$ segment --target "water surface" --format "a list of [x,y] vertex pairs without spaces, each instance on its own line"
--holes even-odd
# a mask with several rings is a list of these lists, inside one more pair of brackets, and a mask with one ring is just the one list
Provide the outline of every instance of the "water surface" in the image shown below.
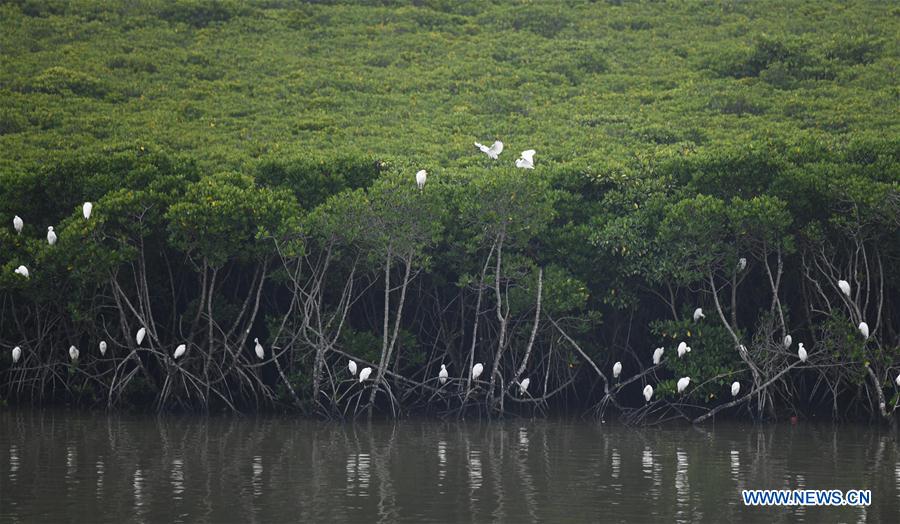
[[[470,522],[700,521],[719,522],[896,522],[900,513],[900,448],[889,432],[865,426],[762,425],[717,424],[698,428],[680,426],[646,429],[577,421],[513,420],[492,423],[409,420],[368,424],[338,424],[287,418],[178,417],[130,416],[31,410],[0,412],[0,522]],[[746,488],[817,489],[872,489],[873,502],[868,508],[744,508],[739,491]]]

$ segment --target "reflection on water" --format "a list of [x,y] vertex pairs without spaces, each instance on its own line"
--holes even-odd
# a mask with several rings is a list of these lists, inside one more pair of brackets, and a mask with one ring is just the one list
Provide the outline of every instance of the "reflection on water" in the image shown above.
[[98,499],[103,498],[103,488],[104,468],[104,464],[102,460],[97,460],[96,465],[96,495]]
[[[701,520],[758,522],[895,521],[900,511],[900,449],[891,435],[871,427],[759,426],[724,424],[702,428],[682,427],[635,429],[609,424],[517,420],[488,424],[411,421],[365,425],[320,423],[287,418],[128,417],[39,411],[0,412],[0,522],[64,521],[237,522],[307,521],[311,522],[584,521],[608,520],[689,522]],[[739,490],[750,488],[820,489],[872,489],[873,505],[868,508],[743,508]]]
[[438,455],[438,486],[440,489],[440,494],[445,494],[445,488],[444,481],[447,473],[447,456],[446,452],[447,448],[447,443],[443,440],[439,440],[437,445]]
[[469,452],[468,461],[469,466],[468,470],[470,491],[472,492],[471,496],[474,500],[477,496],[474,492],[480,488],[482,483],[482,474],[480,453],[478,450]]
[[730,452],[730,459],[731,473],[732,481],[736,484],[740,484],[740,472],[741,468],[740,463],[740,451],[733,449]]
[[363,453],[352,453],[347,456],[347,496],[355,496],[364,497],[368,496],[368,490],[370,478],[370,458],[369,454]]
[[15,482],[17,477],[17,473],[19,469],[19,464],[18,449],[16,445],[12,444],[9,447],[9,478],[11,482]]
[[611,456],[611,475],[613,479],[618,479],[620,474],[621,460],[619,453],[616,449],[613,449]]
[[676,450],[676,463],[674,481],[675,493],[676,497],[675,501],[676,505],[676,522],[686,522],[690,521],[690,512],[691,508],[690,499],[690,487],[688,475],[688,462],[687,453],[681,450]]
[[184,487],[184,482],[183,459],[177,458],[172,460],[170,478],[171,478],[172,494],[172,499],[175,501],[179,501],[183,499]]
[[263,471],[262,458],[261,456],[255,456],[253,460],[253,471],[251,483],[253,487],[253,492],[256,497],[261,496],[263,488],[262,483],[262,475]]

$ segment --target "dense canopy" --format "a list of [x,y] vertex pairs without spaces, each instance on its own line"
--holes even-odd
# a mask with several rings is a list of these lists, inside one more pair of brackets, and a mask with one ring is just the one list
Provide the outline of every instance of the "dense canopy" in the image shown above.
[[[274,0],[245,3],[199,0],[127,2],[18,0],[0,4],[0,282],[0,398],[21,402],[68,401],[89,405],[190,409],[294,408],[335,417],[363,412],[506,413],[573,409],[602,416],[611,409],[633,423],[681,417],[698,421],[722,412],[757,417],[820,413],[836,417],[896,417],[900,368],[900,129],[897,79],[900,9],[884,2],[456,2],[448,0],[306,3]],[[535,149],[534,170],[515,169],[518,152]],[[365,382],[349,374],[348,358],[371,370]],[[505,143],[496,160],[472,144]],[[148,337],[139,347],[132,336],[142,326]],[[418,189],[415,174],[427,169],[427,183]],[[470,376],[476,362],[485,368],[477,381]],[[681,341],[692,350],[677,358]],[[266,349],[257,358],[254,338]],[[59,240],[47,243],[48,226]]]

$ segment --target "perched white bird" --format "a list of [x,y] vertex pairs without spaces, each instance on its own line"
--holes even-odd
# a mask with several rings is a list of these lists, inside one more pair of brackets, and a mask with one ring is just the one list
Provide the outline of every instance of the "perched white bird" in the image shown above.
[[731,392],[733,397],[736,397],[739,393],[741,386],[741,384],[737,381],[735,381],[731,386]]
[[678,393],[682,393],[688,386],[690,382],[690,378],[688,377],[683,377],[678,380],[677,385],[677,391]]
[[895,380],[895,382],[899,388],[900,386],[900,376],[899,374]]
[[57,240],[57,236],[54,230],[53,226],[48,226],[47,240],[48,242],[51,246],[55,244]]
[[370,367],[365,367],[360,371],[359,376],[359,382],[361,383],[368,379],[372,372],[372,368]]
[[804,345],[801,341],[801,343],[799,343],[798,352],[798,356],[802,362],[806,362],[808,357],[806,349],[805,350]]
[[653,393],[653,389],[651,385],[647,384],[643,390],[643,395],[647,403],[648,402],[649,402],[652,397]]
[[791,347],[792,343],[792,338],[789,334],[785,336],[783,340],[783,344],[786,349]]
[[19,265],[14,271],[15,273],[20,275],[27,279],[28,279],[30,275],[29,271],[26,266],[22,265]]
[[530,383],[530,378],[524,378],[519,385],[519,390],[520,396],[524,396],[525,392],[526,393]]
[[17,215],[15,216],[14,217],[13,222],[14,228],[18,235],[19,234],[20,234],[23,228],[24,224],[23,220]]
[[500,140],[496,141],[489,147],[477,142],[474,143],[475,146],[488,156],[493,159],[497,159],[499,155],[503,152],[504,145]]
[[186,346],[185,344],[181,344],[176,347],[176,348],[172,357],[176,360],[178,359],[186,353]]
[[617,361],[613,366],[613,377],[617,379],[620,375],[622,370],[622,366],[621,362]]
[[90,218],[92,210],[92,203],[90,202],[85,202],[83,205],[83,215],[86,220]]
[[686,342],[683,341],[679,343],[677,350],[678,357],[681,358],[685,353],[689,353],[691,350],[690,346],[687,345]]
[[107,345],[106,341],[101,341],[99,344],[99,350],[101,354],[101,355],[105,355],[105,354],[107,350]]
[[442,364],[441,369],[439,373],[439,380],[441,384],[445,384],[448,379],[449,375],[449,374],[446,368],[446,365]]
[[79,350],[73,345],[68,349],[69,355],[72,361],[76,361],[79,357]]
[[697,307],[699,308],[696,308],[693,314],[693,319],[695,322],[702,318],[705,318],[702,308]]
[[423,169],[418,171],[415,176],[418,189],[421,190],[423,189],[427,179],[427,171]]
[[14,364],[18,362],[21,356],[22,350],[21,352],[21,347],[17,346],[13,348],[11,352],[12,358]]
[[664,347],[659,347],[654,350],[653,357],[653,362],[654,366],[659,364],[664,353]]
[[263,359],[265,355],[265,352],[263,347],[260,343],[258,338],[254,338],[255,346],[255,352],[257,356],[259,359]]
[[472,371],[472,378],[473,380],[477,380],[479,378],[483,371],[483,365],[482,363],[478,363],[473,366]]
[[848,297],[850,297],[851,293],[851,289],[850,285],[847,281],[843,280],[839,280],[838,282],[838,286],[843,293]]
[[526,150],[521,152],[520,158],[516,160],[515,164],[517,168],[530,169],[534,169],[534,163],[533,158],[535,154],[535,150]]
[[741,257],[738,262],[738,271],[742,271],[746,268],[747,264],[747,259],[743,257]]
[[145,337],[146,333],[146,329],[142,326],[137,332],[135,337],[136,343],[138,346],[141,344]]
[[357,364],[354,360],[350,360],[348,364],[348,369],[351,374],[351,376],[356,376],[357,370]]
[[869,328],[866,322],[861,322],[858,327],[859,330],[862,335],[865,339],[869,339]]

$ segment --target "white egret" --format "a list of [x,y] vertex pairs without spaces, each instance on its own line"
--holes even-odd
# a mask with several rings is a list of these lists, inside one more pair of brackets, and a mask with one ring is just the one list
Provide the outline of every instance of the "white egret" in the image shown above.
[[520,158],[516,160],[515,164],[517,168],[530,169],[534,169],[534,163],[533,158],[535,154],[535,150],[526,150],[521,152]]
[[106,354],[107,348],[107,342],[102,340],[99,344],[99,350],[102,356]]
[[11,352],[12,358],[14,364],[18,362],[21,356],[22,350],[21,352],[21,347],[17,346],[13,348]]
[[783,344],[786,349],[791,347],[792,343],[792,338],[789,334],[785,336],[783,340]]
[[862,335],[865,339],[869,339],[869,328],[866,322],[861,322],[858,327],[859,330]]
[[525,392],[526,393],[530,383],[530,378],[524,378],[519,385],[519,390],[520,396],[524,396]]
[[415,176],[418,189],[421,190],[423,189],[427,179],[427,171],[423,169],[418,171]]
[[74,361],[78,360],[80,354],[78,349],[73,345],[69,348],[68,352],[70,357],[72,361]]
[[24,224],[23,220],[17,215],[15,216],[14,217],[13,222],[14,228],[18,235],[19,234],[20,234],[23,228]]
[[735,381],[731,386],[731,392],[733,397],[736,397],[739,393],[741,386],[741,384],[737,381]]
[[449,374],[446,368],[446,365],[442,364],[441,369],[439,373],[439,380],[441,384],[445,384],[448,380]]
[[648,384],[643,390],[643,395],[647,403],[651,400],[653,394],[653,390],[652,386]]
[[182,343],[182,344],[178,345],[175,350],[173,356],[173,357],[176,361],[178,359],[186,353],[186,345]]
[[265,355],[265,351],[258,338],[254,338],[255,346],[255,352],[256,354],[259,359],[263,359]]
[[839,280],[838,282],[838,286],[843,293],[848,297],[850,297],[851,293],[851,289],[850,285],[847,281],[843,280]]
[[349,373],[350,371],[351,376],[356,376],[357,370],[357,363],[353,360],[349,360],[348,367]]
[[57,236],[54,230],[53,226],[48,226],[47,240],[48,242],[51,246],[55,244],[57,240]]
[[504,145],[501,141],[497,140],[489,147],[477,142],[473,143],[476,147],[492,159],[497,159],[499,155],[503,152]]
[[743,257],[741,257],[738,262],[738,271],[742,271],[746,268],[747,264],[747,259]]
[[613,376],[614,378],[618,378],[621,373],[622,369],[622,363],[618,361],[613,365]]
[[85,202],[83,205],[83,215],[86,220],[90,218],[92,210],[92,206],[93,207],[91,202]]
[[804,344],[801,342],[798,347],[798,356],[802,362],[806,362],[808,357],[806,349],[804,348]]
[[365,367],[360,371],[359,376],[359,382],[361,383],[368,379],[372,372],[372,368],[370,367]]
[[26,266],[22,265],[19,265],[14,271],[15,273],[20,275],[27,279],[31,276],[30,275],[29,271]]
[[899,388],[900,386],[900,376],[899,374],[895,380],[895,382]]
[[693,314],[693,319],[695,322],[702,318],[705,318],[702,308],[697,307],[699,308],[696,308]]
[[679,358],[683,357],[684,354],[690,352],[691,348],[686,344],[687,343],[683,341],[681,342],[680,342],[677,348],[677,353]]
[[677,385],[677,391],[678,393],[682,393],[688,386],[690,382],[690,378],[688,377],[683,377],[678,380]]
[[473,380],[477,380],[479,378],[483,371],[483,365],[482,363],[478,363],[473,366],[472,371],[472,378]]
[[659,364],[664,353],[664,347],[659,347],[654,350],[653,357],[653,362],[654,366]]
[[135,337],[136,343],[139,347],[140,345],[144,339],[146,334],[146,329],[142,326],[137,332]]

